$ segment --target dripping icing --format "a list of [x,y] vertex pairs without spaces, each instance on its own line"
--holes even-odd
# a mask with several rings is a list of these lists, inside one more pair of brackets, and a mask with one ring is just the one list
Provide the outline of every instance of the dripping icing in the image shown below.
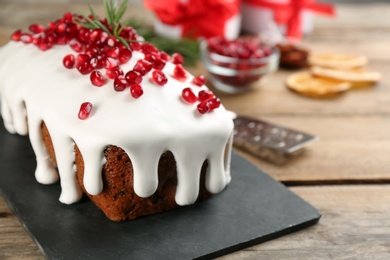
[[[92,86],[88,77],[82,76],[75,70],[66,70],[61,63],[63,56],[73,52],[69,46],[57,46],[43,53],[34,46],[15,42],[10,42],[1,49],[0,80],[1,112],[7,130],[12,133],[25,134],[28,129],[31,142],[37,158],[36,178],[41,183],[47,184],[57,181],[58,177],[45,149],[39,127],[43,120],[50,131],[55,151],[62,156],[57,156],[59,173],[62,190],[60,201],[67,204],[74,203],[81,198],[81,190],[77,183],[75,174],[73,141],[77,144],[85,161],[84,182],[87,191],[93,195],[102,191],[101,170],[104,164],[104,148],[110,145],[121,147],[132,160],[134,168],[134,191],[141,197],[148,197],[154,193],[158,184],[157,166],[161,154],[168,150],[174,154],[178,172],[178,184],[175,200],[180,206],[194,203],[199,192],[199,179],[201,166],[205,160],[209,160],[209,170],[206,177],[206,188],[213,193],[221,191],[230,181],[229,162],[233,122],[222,106],[207,115],[199,116],[195,111],[195,105],[185,104],[180,97],[183,89],[189,86],[196,95],[199,91],[208,89],[204,86],[200,87],[191,84],[192,77],[189,73],[185,82],[180,82],[172,77],[175,65],[168,62],[163,70],[169,81],[163,88],[155,85],[149,72],[141,83],[145,94],[138,99],[132,99],[128,91],[116,92],[112,90],[112,80],[100,88]],[[80,104],[89,100],[95,107],[87,120],[79,120],[77,115]],[[124,71],[131,70],[138,59],[144,58],[144,54],[134,51],[132,60],[121,66]],[[27,108],[28,128],[26,122],[24,110],[17,106],[24,101]],[[228,155],[223,155],[227,145]]]

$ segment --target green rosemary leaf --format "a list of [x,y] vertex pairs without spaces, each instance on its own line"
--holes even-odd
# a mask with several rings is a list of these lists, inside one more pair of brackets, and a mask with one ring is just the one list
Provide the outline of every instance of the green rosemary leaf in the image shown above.
[[84,19],[86,19],[88,23],[92,26],[94,26],[94,29],[98,29],[100,28],[98,24],[96,23],[97,22],[91,19],[87,16],[86,15],[82,15]]
[[129,49],[130,47],[128,43],[125,39],[121,37],[117,37],[119,41],[123,44]]
[[110,5],[112,2],[113,1],[103,1],[105,11],[108,24],[111,25],[112,25],[113,21],[112,18],[112,14],[111,10]]
[[91,5],[87,5],[89,6],[89,11],[90,9],[91,14],[95,21],[98,20],[99,20],[98,17],[94,11]]
[[124,14],[127,9],[127,0],[123,0],[121,4],[115,14],[115,21],[118,23],[120,23],[120,21],[122,18]]
[[95,22],[99,27],[101,29],[109,35],[111,34],[111,33],[106,26],[99,21],[100,20],[95,20]]
[[95,29],[95,28],[94,26],[84,22],[76,21],[75,19],[74,23],[88,29]]

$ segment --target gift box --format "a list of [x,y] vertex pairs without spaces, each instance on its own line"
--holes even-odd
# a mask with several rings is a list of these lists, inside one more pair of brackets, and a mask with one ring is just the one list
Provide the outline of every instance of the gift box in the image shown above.
[[313,28],[313,14],[316,13],[332,16],[334,15],[334,9],[332,5],[328,4],[318,3],[314,0],[243,0],[241,8],[242,14],[242,27],[244,31],[257,34],[269,34],[275,31],[275,26],[277,30],[288,38],[297,39],[301,39],[303,34],[311,32]]
[[202,37],[207,38],[218,36],[223,36],[230,40],[236,38],[239,34],[241,27],[240,0],[168,0],[164,1],[154,0],[144,0],[145,8],[152,10],[155,14],[154,28],[156,33],[162,36],[176,39],[183,38],[190,38],[194,39]]

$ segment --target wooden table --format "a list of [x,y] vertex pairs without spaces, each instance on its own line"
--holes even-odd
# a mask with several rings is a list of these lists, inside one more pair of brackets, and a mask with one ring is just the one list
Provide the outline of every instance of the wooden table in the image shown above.
[[[241,154],[276,179],[286,184],[289,188],[319,209],[323,215],[319,224],[298,232],[222,257],[224,259],[390,259],[390,77],[388,73],[390,68],[390,19],[385,18],[390,15],[390,4],[379,3],[357,5],[337,4],[338,16],[334,19],[315,18],[315,31],[304,39],[304,43],[314,51],[335,51],[359,53],[367,55],[370,61],[370,66],[383,74],[383,81],[374,88],[351,91],[335,99],[318,100],[302,97],[287,90],[284,86],[284,80],[290,72],[281,70],[270,77],[268,82],[254,92],[240,95],[219,94],[221,99],[227,108],[237,113],[267,120],[312,133],[320,137],[320,141],[309,145],[305,154],[283,166],[276,166],[243,153]],[[17,1],[11,3],[0,3],[0,45],[5,44],[13,31],[19,28],[26,28],[32,21],[45,23],[62,15],[65,10],[88,13],[86,6],[78,4],[22,4]],[[43,259],[42,254],[0,196],[0,259]],[[137,5],[130,12],[140,16],[145,16],[145,11]],[[190,69],[194,73],[204,72],[203,66]],[[152,15],[148,14],[145,19],[149,22]],[[98,12],[102,13],[102,8],[96,5]]]

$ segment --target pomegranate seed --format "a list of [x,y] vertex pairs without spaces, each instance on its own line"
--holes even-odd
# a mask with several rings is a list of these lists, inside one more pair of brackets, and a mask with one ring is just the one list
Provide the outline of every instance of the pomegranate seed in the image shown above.
[[93,30],[92,33],[91,31],[89,35],[90,39],[92,42],[96,42],[101,36],[102,31],[98,29]]
[[122,91],[125,90],[127,86],[127,82],[125,78],[123,78],[125,77],[121,75],[117,77],[116,77],[114,81],[114,90],[120,92],[118,91]]
[[141,63],[145,69],[145,72],[148,73],[153,68],[153,64],[146,60],[140,60],[136,63]]
[[128,49],[124,49],[120,50],[118,58],[120,64],[124,64],[128,62],[131,58],[132,56],[132,52]]
[[72,13],[68,12],[64,14],[63,18],[64,22],[69,23],[71,23],[73,21],[73,17]]
[[152,73],[152,78],[155,83],[160,86],[162,86],[166,84],[168,80],[163,72],[158,70],[154,70]]
[[91,83],[94,85],[99,87],[104,85],[106,81],[106,80],[101,72],[97,71],[93,71],[90,76]]
[[118,65],[116,60],[111,58],[104,58],[102,62],[103,62],[104,69],[105,68],[107,69],[115,67]]
[[20,41],[20,37],[21,39],[22,34],[21,30],[18,30],[14,32],[11,36],[11,40],[16,41]]
[[91,59],[89,55],[85,54],[78,54],[76,59],[76,63],[77,65],[86,63],[90,63],[90,59]]
[[197,109],[200,114],[204,114],[208,112],[209,112],[210,108],[209,102],[207,101],[202,101],[204,102],[200,102],[197,106]]
[[144,55],[146,56],[145,57],[144,59],[152,63],[154,63],[156,61],[157,57],[156,58],[156,53],[148,53]]
[[195,77],[194,77],[192,81],[193,84],[199,86],[203,86],[205,83],[205,77],[203,75],[199,75]]
[[80,42],[75,39],[74,39],[69,42],[69,46],[75,51],[79,53],[83,51],[83,47],[84,47]]
[[154,45],[153,45],[149,43],[146,43],[142,44],[142,51],[144,54],[156,52],[157,54],[158,50]]
[[74,66],[76,62],[76,59],[73,54],[70,54],[66,55],[62,61],[63,65],[64,63],[65,68],[70,69],[72,69]]
[[52,48],[52,44],[48,43],[41,43],[43,42],[39,43],[38,47],[43,51],[45,51]]
[[22,33],[20,39],[23,43],[28,44],[33,42],[33,39],[32,35],[26,33]]
[[117,43],[117,41],[115,37],[113,36],[108,36],[105,41],[106,45],[110,47],[115,47]]
[[174,69],[174,75],[173,73],[174,78],[176,78],[178,80],[183,81],[185,80],[187,76],[186,77],[186,72],[184,68],[183,68],[181,64],[177,64]]
[[111,48],[106,52],[107,56],[115,59],[119,56],[119,48],[115,47]]
[[84,28],[82,28],[78,33],[78,39],[82,42],[88,42],[90,38],[89,34],[90,34],[89,30],[88,30]]
[[208,101],[209,105],[211,110],[213,110],[217,108],[221,105],[221,103],[219,99],[220,98],[212,98],[212,99]]
[[182,55],[178,53],[174,53],[172,56],[172,63],[177,64],[182,64],[184,63],[184,59]]
[[79,72],[83,75],[85,75],[91,73],[93,69],[90,63],[88,62],[84,62],[86,63],[77,64],[77,66],[76,67]]
[[170,60],[170,57],[166,52],[162,51],[160,53],[160,58],[165,61],[166,61],[166,62]]
[[56,32],[60,33],[60,34],[65,32],[67,29],[67,25],[64,23],[60,23],[57,25]]
[[125,77],[126,81],[130,84],[137,83],[135,84],[139,84],[141,83],[143,78],[142,77],[138,72],[131,70],[130,71],[126,73]]
[[52,30],[54,30],[56,26],[56,23],[54,22],[49,22],[47,26],[47,29]]
[[201,90],[198,94],[198,98],[200,102],[206,101],[214,97],[214,94],[209,90]]
[[133,70],[137,72],[142,76],[144,76],[146,74],[146,70],[143,64],[139,62],[137,62],[134,67]]
[[29,26],[29,30],[33,33],[36,34],[41,33],[46,29],[41,25],[37,24],[33,24]]
[[91,66],[95,69],[97,69],[99,65],[99,62],[98,57],[94,56],[90,59],[90,62]]
[[157,70],[162,70],[165,66],[166,63],[165,60],[161,59],[162,58],[157,58],[153,64],[153,68]]
[[92,110],[92,106],[93,107],[91,103],[89,102],[85,102],[81,104],[80,109],[78,114],[78,118],[82,120],[84,120],[88,118]]
[[106,73],[107,77],[111,79],[115,79],[119,76],[123,76],[124,73],[123,73],[122,69],[118,66],[115,67],[106,69]]
[[130,45],[131,49],[136,51],[140,50],[142,46],[141,43],[137,42],[134,42],[130,43]]
[[132,97],[137,98],[141,97],[143,95],[143,91],[142,87],[138,84],[132,84],[130,87],[130,93]]
[[195,103],[198,99],[194,93],[193,93],[191,89],[187,87],[188,88],[184,88],[182,92],[182,96],[183,100],[190,104],[191,104]]
[[32,43],[37,46],[39,46],[39,45],[42,41],[42,37],[40,36],[38,37],[33,38],[33,39]]

